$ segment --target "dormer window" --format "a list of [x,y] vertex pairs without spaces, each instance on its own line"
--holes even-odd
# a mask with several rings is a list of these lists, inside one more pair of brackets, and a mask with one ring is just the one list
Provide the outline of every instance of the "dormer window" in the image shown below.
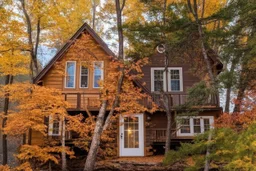
[[74,61],[67,61],[66,64],[65,83],[65,88],[75,88],[75,80],[76,66],[76,62]]
[[168,81],[168,91],[171,92],[178,92],[183,91],[183,87],[182,72],[182,68],[180,67],[168,67],[168,71],[167,78],[166,80],[166,74],[164,70],[164,67],[161,67],[157,68],[151,68],[151,91],[154,92],[166,91],[166,81]]

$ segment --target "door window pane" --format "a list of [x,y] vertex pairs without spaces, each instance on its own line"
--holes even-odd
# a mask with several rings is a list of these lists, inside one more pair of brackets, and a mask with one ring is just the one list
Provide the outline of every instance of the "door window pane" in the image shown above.
[[132,117],[124,117],[124,148],[139,148],[139,136],[138,121],[138,117],[130,118]]

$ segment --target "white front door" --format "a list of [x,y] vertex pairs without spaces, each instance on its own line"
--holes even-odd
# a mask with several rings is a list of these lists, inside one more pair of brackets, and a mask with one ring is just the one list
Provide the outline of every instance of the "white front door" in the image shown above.
[[120,147],[120,156],[144,156],[144,127],[143,114],[132,114],[134,115],[126,116],[121,116],[120,119],[120,133],[119,137]]

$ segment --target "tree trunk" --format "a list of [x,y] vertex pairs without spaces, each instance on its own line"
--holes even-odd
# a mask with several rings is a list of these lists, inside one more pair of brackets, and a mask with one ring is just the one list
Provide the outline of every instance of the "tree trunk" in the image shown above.
[[33,32],[32,26],[31,19],[26,9],[26,5],[25,0],[20,0],[23,13],[25,17],[26,26],[27,28],[28,40],[28,44],[30,47],[30,54],[31,60],[30,64],[31,76],[32,80],[34,76],[33,71],[34,73],[34,66],[35,68],[36,74],[38,74],[39,70],[37,62],[37,55],[38,47],[40,40],[41,25],[40,18],[38,18],[37,23],[37,27],[36,25],[37,30],[36,37],[35,47],[34,48],[33,40],[33,36],[32,32]]
[[[192,5],[191,0],[187,0],[188,7],[190,11],[194,17],[195,21],[198,26],[198,30],[199,36],[201,43],[201,48],[204,60],[207,70],[210,80],[209,79],[210,85],[215,89],[213,90],[217,90],[215,82],[215,78],[213,73],[210,61],[206,51],[204,39],[204,32],[203,30],[201,21],[199,20],[198,13],[198,7],[197,0],[193,0],[193,8]],[[206,158],[205,162],[205,166],[204,171],[208,171],[209,169],[210,162],[208,159],[208,158],[210,154],[209,150],[210,151],[209,146],[207,146]],[[203,8],[202,11],[203,9],[201,16],[203,16],[205,9],[204,10],[205,4],[202,4]],[[211,140],[211,134],[209,134],[208,140]],[[205,3],[205,1],[202,2]]]
[[103,100],[99,113],[97,117],[96,123],[93,136],[92,138],[92,142],[91,143],[90,148],[86,161],[84,169],[84,171],[93,171],[96,161],[97,153],[100,142],[101,135],[103,130],[104,119],[106,111],[107,105],[107,101],[105,100]]
[[244,97],[244,93],[246,89],[246,86],[241,86],[243,87],[239,87],[238,94],[236,100],[235,107],[234,105],[233,113],[241,112],[241,104]]
[[[8,152],[7,135],[5,134],[3,134],[2,139],[2,145],[3,157],[2,164],[5,165],[8,163]],[[7,117],[9,108],[9,97],[8,97],[9,95],[7,94],[4,100],[4,117],[2,123],[2,131],[5,126],[7,121]],[[6,79],[5,81],[5,85],[8,85],[12,84],[13,80],[13,76],[9,75],[7,75],[5,79]]]
[[[120,1],[118,0],[116,0],[116,8],[117,22],[118,34],[119,42],[119,46],[118,59],[121,61],[125,60],[124,59],[123,41],[124,41],[123,37],[122,20],[122,11],[125,5],[126,0],[123,0],[123,3],[121,7],[120,6]],[[110,120],[113,115],[115,109],[118,105],[119,101],[119,95],[121,91],[121,87],[123,82],[124,76],[124,68],[120,68],[121,75],[120,76],[119,81],[118,79],[117,92],[114,101],[114,102],[110,111],[105,122],[105,124],[103,130],[106,130],[111,123],[111,120]]]
[[229,72],[232,74],[232,75],[228,83],[227,88],[226,97],[225,108],[225,112],[228,113],[229,113],[230,104],[231,96],[231,90],[233,83],[233,75],[235,67],[235,61],[232,61],[231,67]]
[[95,1],[97,0],[92,0],[93,9],[92,14],[93,12],[92,17],[93,15],[92,19],[93,25],[93,30],[97,29],[95,27],[97,26],[95,26],[96,12],[96,2]]
[[233,113],[240,112],[241,110],[241,104],[245,94],[245,91],[249,83],[248,82],[250,78],[250,76],[246,74],[250,74],[250,73],[245,74],[247,73],[246,72],[244,67],[242,64],[242,69],[240,74],[239,77],[240,77],[238,88],[238,93],[236,98],[236,102],[233,110]]
[[64,150],[65,146],[65,119],[64,116],[61,122],[62,122],[61,126],[62,124],[61,135],[61,144],[63,149],[61,154],[62,162],[62,171],[66,171],[67,169],[66,153]]
[[[205,159],[206,157],[205,162],[205,164],[204,171],[209,171],[210,167],[210,162],[209,158],[210,152],[210,148],[208,144],[207,144],[206,154]],[[212,133],[210,130],[208,137],[208,143],[211,141],[212,137]]]
[[116,4],[116,8],[117,24],[118,33],[119,43],[119,49],[118,58],[119,60],[123,60],[124,54],[124,49],[123,45],[124,41],[123,36],[122,21],[122,11],[124,7],[125,3],[125,0],[123,0],[123,3],[121,8],[120,6],[120,2],[119,0],[115,0]]
[[170,110],[168,110],[166,111],[167,117],[167,126],[166,135],[165,150],[165,155],[167,155],[167,153],[170,149],[171,143],[171,124],[172,126],[171,122],[171,118],[172,118]]
[[[99,113],[97,117],[96,124],[94,131],[90,148],[85,165],[84,170],[85,171],[92,171],[94,168],[96,162],[97,152],[98,148],[100,144],[100,138],[104,129],[108,129],[107,128],[110,122],[110,119],[114,112],[116,106],[118,105],[119,97],[118,97],[121,91],[121,87],[123,82],[124,74],[124,70],[125,69],[121,68],[121,72],[122,72],[118,82],[117,89],[117,93],[115,97],[114,103],[112,105],[111,110],[106,122],[104,124],[104,120],[107,106],[107,101],[103,100]],[[119,52],[118,59],[122,61],[124,56],[123,45],[123,39],[122,20],[122,11],[124,7],[125,3],[125,0],[123,0],[123,3],[121,8],[120,5],[120,0],[115,0],[116,4],[117,24],[118,29],[119,47]]]

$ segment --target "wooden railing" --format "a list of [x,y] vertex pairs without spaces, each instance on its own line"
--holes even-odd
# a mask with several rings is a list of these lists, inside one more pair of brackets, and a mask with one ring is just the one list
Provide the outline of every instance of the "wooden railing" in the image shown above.
[[[150,143],[159,142],[165,142],[166,140],[166,128],[149,128],[151,129],[147,129],[147,139]],[[177,130],[173,129],[171,131],[172,133],[172,137],[170,138],[175,138],[176,136],[176,131]]]
[[[168,100],[169,104],[167,105],[174,107],[178,107],[176,106],[184,105],[187,101],[188,103],[188,94],[176,94],[168,93],[167,95],[166,93]],[[203,103],[203,106],[214,107],[219,107],[219,99],[217,95],[210,95],[208,99]],[[163,104],[161,94],[159,93],[153,93],[152,92],[151,97],[154,102],[158,107],[163,108]],[[143,102],[144,106],[148,107],[146,108],[151,108],[152,106],[152,102],[148,100],[142,100],[139,102]]]
[[65,100],[66,101],[70,104],[69,109],[76,110],[81,110],[90,109],[90,110],[94,109],[98,109],[100,106],[100,93],[62,93],[63,96]]
[[[73,110],[84,110],[86,109],[91,110],[95,109],[96,110],[100,108],[100,103],[101,105],[100,98],[100,93],[63,93],[63,96],[66,101],[69,102],[70,106],[69,108]],[[168,93],[167,96],[169,104],[168,105],[173,107],[177,107],[178,106],[183,105],[187,102],[188,94],[177,94]],[[161,95],[158,93],[152,93],[151,96],[152,100],[149,100],[148,98],[138,100],[138,102],[148,108],[152,108],[152,101],[153,100],[156,105],[161,108],[163,108],[163,104],[161,99]],[[211,95],[206,101],[202,106],[219,107],[219,100],[218,96],[215,95]]]

